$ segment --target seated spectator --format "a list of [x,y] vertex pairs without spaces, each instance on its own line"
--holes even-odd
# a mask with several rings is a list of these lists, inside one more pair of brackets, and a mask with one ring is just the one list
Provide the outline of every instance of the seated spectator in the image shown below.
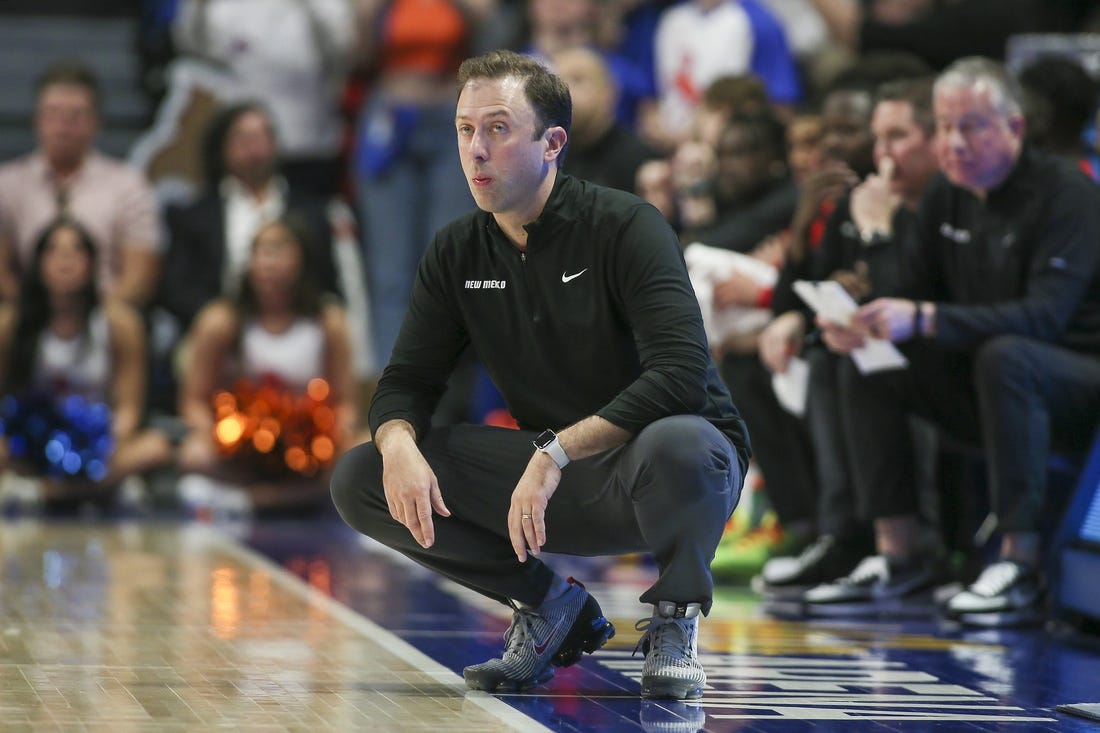
[[[739,394],[739,406],[753,437],[754,456],[763,475],[766,496],[778,520],[778,527],[766,524],[738,538],[733,536],[720,547],[712,567],[716,573],[732,576],[754,575],[773,557],[797,553],[815,537],[817,484],[811,442],[804,422],[781,406],[772,387],[772,375],[760,360],[756,339],[744,350],[727,350],[720,363],[720,374],[732,393]],[[786,249],[778,283],[772,294],[772,309],[779,314],[798,306],[789,283],[807,276],[823,240],[827,221],[848,189],[871,170],[872,140],[869,127],[873,98],[864,88],[831,91],[824,100],[822,118],[822,168],[809,177],[800,192],[790,223],[790,235],[781,238]]]
[[812,263],[822,242],[828,221],[835,211],[839,201],[861,180],[873,171],[873,138],[869,126],[874,103],[873,94],[861,85],[851,88],[837,88],[827,94],[822,104],[820,151],[821,161],[819,167],[807,176],[799,190],[799,198],[791,222],[784,267],[781,273],[781,281],[773,296],[773,309],[778,315],[804,306],[789,287],[796,279],[812,279]]
[[1021,70],[1018,77],[1025,93],[1026,136],[1028,144],[1071,160],[1095,181],[1100,181],[1100,171],[1086,149],[1084,141],[1084,133],[1096,110],[1100,87],[1076,59],[1062,55],[1048,55],[1036,59]]
[[332,247],[332,230],[327,217],[326,202],[308,191],[292,186],[280,175],[276,133],[268,113],[259,104],[246,102],[222,109],[212,120],[203,143],[207,184],[204,193],[192,203],[170,207],[164,214],[169,238],[164,271],[159,290],[159,303],[177,320],[180,331],[186,331],[202,306],[220,296],[234,294],[249,258],[252,240],[261,226],[291,211],[308,225],[311,242],[315,243],[318,283],[324,291],[338,292]]
[[246,92],[270,110],[276,128],[280,131],[284,174],[295,189],[326,197],[336,192],[342,179],[342,163],[339,156],[342,132],[337,93],[348,69],[355,36],[353,5],[345,0],[181,0],[172,29],[177,50],[216,63],[226,69]]
[[720,136],[733,116],[758,116],[767,112],[769,108],[766,88],[760,79],[750,74],[721,76],[707,85],[700,103],[696,108],[694,114],[692,138],[705,143],[713,148],[717,148]]
[[676,203],[676,227],[684,235],[710,226],[718,215],[713,181],[717,171],[716,149],[723,131],[733,116],[757,117],[767,112],[768,104],[765,89],[758,79],[750,75],[721,76],[707,85],[702,102],[693,111],[690,135],[675,144],[669,156],[669,162]]
[[[187,508],[198,517],[244,499],[243,508],[270,509],[318,505],[327,498],[327,466],[355,440],[356,405],[344,308],[322,296],[313,279],[314,250],[308,243],[308,230],[289,217],[261,226],[253,240],[241,285],[233,298],[220,298],[202,308],[190,333],[191,353],[182,377],[180,411],[189,431],[180,449],[179,466],[184,473],[213,477],[213,482],[191,475],[181,480],[180,493]],[[270,425],[251,423],[257,416],[274,418]],[[325,420],[315,416],[316,410],[324,410]]]
[[169,464],[174,453],[165,434],[141,427],[146,381],[145,337],[138,313],[119,299],[101,300],[96,284],[98,250],[87,231],[71,219],[61,218],[50,224],[38,237],[20,285],[18,302],[0,305],[0,394],[5,395],[3,434],[0,438],[0,471],[11,468],[40,477],[41,498],[49,505],[110,499],[120,480]]
[[931,587],[939,577],[936,562],[921,545],[912,448],[906,426],[911,413],[924,416],[970,443],[983,445],[988,465],[990,501],[1001,536],[999,555],[967,589],[946,602],[945,613],[966,623],[995,624],[1038,620],[1043,591],[1039,521],[1046,487],[1047,463],[1052,446],[1085,448],[1100,415],[1100,214],[1095,187],[1067,161],[1024,147],[1021,91],[1000,65],[985,59],[965,59],[948,68],[935,82],[936,149],[944,176],[931,183],[918,212],[916,255],[905,271],[908,283],[901,292],[912,299],[878,298],[862,306],[847,327],[818,319],[827,346],[836,353],[848,353],[868,336],[897,342],[909,360],[908,369],[860,375],[848,360],[841,363],[840,379],[846,441],[860,448],[851,465],[863,514],[874,521],[877,555],[863,559],[849,575],[806,592],[805,600],[813,605],[876,601],[905,602]]
[[12,300],[16,297],[19,273],[28,269],[40,231],[61,215],[76,219],[90,234],[98,248],[96,281],[103,294],[143,309],[153,297],[159,264],[157,213],[153,192],[141,173],[95,150],[94,142],[99,130],[100,91],[98,81],[87,68],[73,64],[60,64],[47,69],[38,80],[34,122],[38,148],[29,155],[0,166],[0,298]]
[[[912,253],[918,203],[937,170],[930,80],[910,80],[886,84],[879,90],[871,121],[877,172],[870,175],[841,200],[827,224],[822,243],[805,275],[812,280],[835,279],[843,283],[857,302],[897,292],[901,285],[903,262]],[[852,446],[845,444],[841,421],[837,374],[839,358],[816,342],[804,347],[812,315],[806,307],[778,315],[760,334],[760,358],[772,373],[785,373],[793,356],[800,356],[809,363],[806,420],[814,452],[818,483],[816,523],[819,538],[796,558],[774,558],[761,572],[764,592],[795,596],[808,587],[849,573],[870,547],[865,525],[858,517],[849,464]]]
[[[785,128],[767,110],[755,115],[737,115],[728,121],[718,140],[713,188],[715,211],[714,219],[708,223],[696,222],[696,227],[683,235],[686,242],[694,241],[747,254],[770,236],[782,231],[789,223],[799,195],[789,175],[785,145]],[[771,296],[753,291],[731,296],[729,304],[767,306]]]
[[567,155],[562,170],[571,175],[613,188],[633,192],[637,171],[641,164],[657,157],[656,153],[628,127],[615,121],[617,90],[607,67],[599,54],[585,47],[574,47],[560,51],[550,58],[556,73],[569,85],[573,108],[571,136]]

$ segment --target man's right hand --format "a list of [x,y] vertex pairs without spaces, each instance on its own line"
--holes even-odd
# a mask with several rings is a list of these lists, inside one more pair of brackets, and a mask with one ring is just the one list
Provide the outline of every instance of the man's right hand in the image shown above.
[[764,329],[759,336],[758,345],[761,360],[772,373],[784,373],[792,357],[799,352],[805,333],[805,319],[801,312],[790,311],[773,319]]
[[817,215],[824,201],[839,199],[849,190],[860,182],[857,175],[844,165],[837,163],[830,163],[813,173],[805,180],[800,189],[799,199],[792,217],[791,232],[798,238],[805,239],[812,223]]
[[382,425],[375,436],[375,444],[383,458],[383,485],[388,507],[392,517],[407,528],[420,545],[427,548],[434,544],[435,536],[432,515],[433,509],[443,516],[451,516],[442,498],[437,478],[417,446],[414,433],[410,425],[403,421],[392,421]]
[[872,232],[891,234],[893,214],[901,203],[901,198],[892,191],[891,184],[895,171],[895,164],[890,157],[882,157],[879,162],[878,172],[870,175],[851,191],[850,211],[853,222],[864,239],[868,241]]

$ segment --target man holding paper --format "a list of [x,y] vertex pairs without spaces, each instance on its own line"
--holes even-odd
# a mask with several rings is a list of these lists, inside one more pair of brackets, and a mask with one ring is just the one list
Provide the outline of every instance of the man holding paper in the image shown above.
[[[874,139],[873,155],[877,172],[868,175],[850,194],[841,199],[827,224],[820,248],[798,275],[817,282],[795,281],[790,287],[812,311],[845,325],[860,301],[898,291],[903,256],[914,240],[916,212],[922,196],[938,167],[933,143],[932,78],[888,82],[878,89],[869,125]],[[774,319],[759,336],[760,359],[772,373],[775,390],[784,403],[800,398],[813,452],[817,477],[817,539],[796,557],[773,557],[762,569],[760,590],[770,598],[796,599],[811,586],[849,573],[871,547],[869,525],[858,518],[848,459],[848,450],[840,423],[838,364],[847,358],[830,352],[815,338],[804,348],[807,326],[813,316],[803,309],[789,309]],[[877,340],[852,353],[861,369],[901,367],[907,362],[890,341]]]
[[1071,166],[1023,146],[1024,123],[1018,87],[999,64],[975,57],[956,62],[938,77],[934,89],[937,153],[944,176],[935,180],[921,203],[917,225],[918,244],[903,292],[913,299],[879,298],[861,307],[847,326],[819,318],[826,344],[835,352],[849,353],[870,338],[887,339],[901,346],[911,365],[906,369],[862,375],[849,363],[841,370],[845,434],[852,447],[855,484],[863,512],[874,520],[877,555],[864,559],[848,576],[810,590],[804,598],[813,604],[902,599],[928,589],[936,579],[934,564],[920,548],[913,452],[906,427],[910,413],[925,416],[959,437],[983,445],[989,468],[990,499],[1002,537],[999,556],[966,590],[947,601],[945,612],[966,622],[994,624],[1034,618],[1042,597],[1038,519],[1045,489],[1047,456],[1052,445],[1084,446],[1094,430],[1100,410],[1100,210],[1096,188]]

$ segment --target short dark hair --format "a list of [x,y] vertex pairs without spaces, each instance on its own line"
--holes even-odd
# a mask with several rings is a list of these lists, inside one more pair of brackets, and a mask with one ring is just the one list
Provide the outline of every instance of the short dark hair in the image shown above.
[[901,102],[908,103],[912,111],[913,119],[929,137],[935,133],[935,122],[932,97],[934,78],[930,76],[925,78],[902,79],[888,82],[881,85],[876,92],[875,102]]
[[[498,79],[513,77],[523,81],[525,97],[534,109],[538,122],[535,134],[536,139],[552,126],[562,127],[567,132],[567,143],[571,123],[572,109],[571,97],[567,84],[546,66],[533,58],[507,50],[497,50],[463,61],[458,72],[458,94],[471,79]],[[558,157],[559,166],[564,158],[565,148]]]
[[46,68],[37,78],[35,86],[35,93],[36,99],[40,97],[47,87],[58,85],[65,85],[82,87],[90,93],[95,111],[98,115],[100,108],[100,85],[96,76],[87,66],[75,61],[61,61]]
[[[1030,63],[1019,72],[1018,78],[1026,93],[1038,96],[1046,114],[1044,132],[1046,139],[1043,143],[1055,149],[1074,153],[1081,148],[1081,136],[1095,109],[1100,86],[1089,74],[1077,59],[1064,55],[1044,54]],[[1026,103],[1033,100],[1025,99],[1025,112],[1032,111],[1033,106]],[[1033,123],[1032,115],[1028,115],[1029,129]]]
[[787,151],[786,134],[786,127],[769,109],[757,112],[735,113],[723,127],[719,140],[719,148],[721,148],[721,141],[732,128],[744,128],[752,139],[755,146],[767,155],[770,160],[786,162]]

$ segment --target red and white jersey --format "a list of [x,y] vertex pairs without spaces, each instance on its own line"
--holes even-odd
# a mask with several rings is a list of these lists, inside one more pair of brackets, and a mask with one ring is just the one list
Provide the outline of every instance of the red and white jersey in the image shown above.
[[725,0],[709,8],[699,0],[688,0],[666,10],[659,20],[655,40],[656,76],[661,118],[667,130],[675,134],[686,132],[691,123],[694,111],[708,85],[720,77],[748,73],[753,52],[753,30],[748,15],[737,0]]

